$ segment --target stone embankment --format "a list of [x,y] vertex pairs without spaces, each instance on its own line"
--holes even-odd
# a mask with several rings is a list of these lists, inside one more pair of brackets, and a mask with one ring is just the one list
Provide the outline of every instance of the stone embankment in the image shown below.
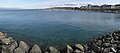
[[2,32],[0,32],[0,53],[120,53],[120,32],[119,30],[117,31],[111,32],[101,37],[99,37],[93,40],[87,44],[83,45],[84,44],[77,44],[73,45],[69,46],[71,45],[65,45],[67,46],[63,49],[56,48],[52,46],[48,47],[45,51],[41,51],[41,48],[36,44],[32,46],[32,47],[28,45],[28,44],[23,41],[20,41],[19,43],[12,38],[13,37],[8,37],[6,33]]

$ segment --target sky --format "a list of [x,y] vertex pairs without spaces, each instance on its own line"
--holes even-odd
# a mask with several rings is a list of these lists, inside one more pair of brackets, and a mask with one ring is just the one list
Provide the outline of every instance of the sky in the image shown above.
[[[59,6],[66,6],[62,4],[76,4],[72,6],[79,6],[89,4],[99,4],[97,5],[106,4],[120,4],[120,0],[0,0],[0,7],[11,8],[22,8],[26,9],[24,8],[28,9],[32,9],[41,8],[45,8]],[[68,5],[67,6],[71,6],[69,5]]]

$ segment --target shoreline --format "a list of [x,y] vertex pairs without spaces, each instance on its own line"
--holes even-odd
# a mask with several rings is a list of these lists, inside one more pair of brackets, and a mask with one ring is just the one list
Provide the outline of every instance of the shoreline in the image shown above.
[[22,9],[18,10],[0,10],[1,11],[82,11],[89,12],[102,13],[111,13],[120,14],[120,12],[114,11],[104,11],[106,10],[102,11],[98,11],[88,10],[74,9]]
[[58,48],[53,47],[55,46],[50,46],[46,48],[42,49],[44,48],[40,49],[42,48],[36,44],[32,45],[34,46],[29,46],[31,45],[23,41],[18,42],[11,37],[7,37],[9,36],[5,33],[4,32],[0,32],[0,53],[120,53],[120,30],[116,30],[118,31],[114,31],[106,34],[100,37],[96,38],[89,42],[85,44],[80,43],[82,44],[67,45],[63,48],[62,49]]

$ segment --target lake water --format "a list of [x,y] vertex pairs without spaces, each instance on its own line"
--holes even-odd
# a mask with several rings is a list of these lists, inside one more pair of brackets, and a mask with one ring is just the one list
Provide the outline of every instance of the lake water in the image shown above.
[[38,44],[42,46],[46,46],[50,45],[59,46],[70,44],[81,43],[86,43],[86,42],[91,40],[91,39],[96,37],[101,36],[106,33],[109,32],[120,29],[120,14],[110,13],[98,13],[94,12],[76,11],[0,11],[0,31],[3,31],[9,34],[9,36],[12,36],[15,40],[19,41],[22,40],[31,44],[37,43]]

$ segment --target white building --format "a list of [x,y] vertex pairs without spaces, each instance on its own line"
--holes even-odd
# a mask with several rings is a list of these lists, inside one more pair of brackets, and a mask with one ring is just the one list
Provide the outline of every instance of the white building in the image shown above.
[[120,4],[117,4],[115,5],[116,9],[120,9]]

